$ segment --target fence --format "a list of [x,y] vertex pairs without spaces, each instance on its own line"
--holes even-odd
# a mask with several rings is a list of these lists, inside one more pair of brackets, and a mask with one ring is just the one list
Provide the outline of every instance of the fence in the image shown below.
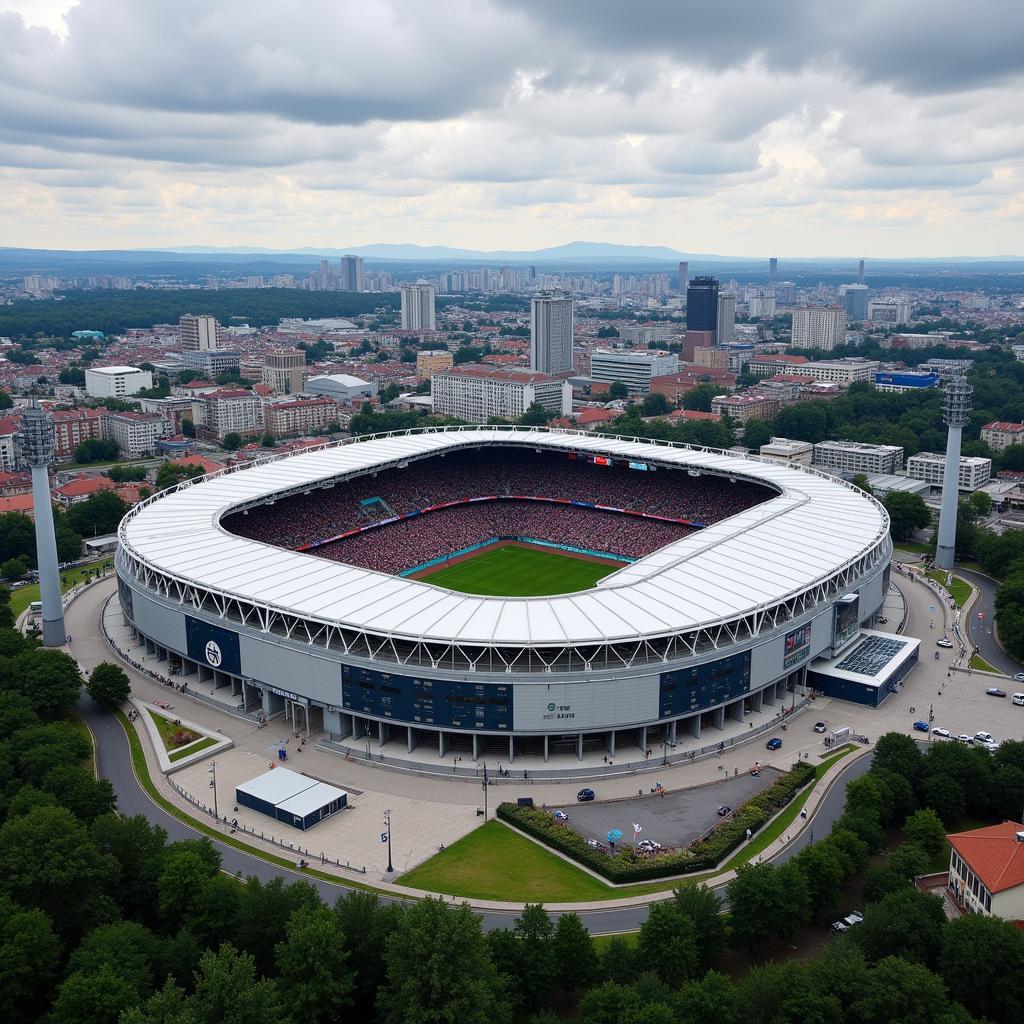
[[[238,823],[236,818],[229,820],[226,816],[222,816],[216,821],[227,826],[234,832],[242,832],[269,843],[302,857],[316,859],[323,865],[331,865],[365,875],[367,871],[366,866],[357,867],[346,861],[343,865],[339,860],[329,857],[322,851],[317,854],[306,848],[265,833]],[[172,778],[167,777],[167,781],[176,793],[197,809],[214,818],[214,810],[193,797]]]

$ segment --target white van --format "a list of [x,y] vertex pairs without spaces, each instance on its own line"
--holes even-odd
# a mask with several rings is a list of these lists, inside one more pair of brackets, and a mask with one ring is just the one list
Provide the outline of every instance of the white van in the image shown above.
[[1012,704],[1020,706],[1024,706],[1024,693],[1018,692],[1012,695]]

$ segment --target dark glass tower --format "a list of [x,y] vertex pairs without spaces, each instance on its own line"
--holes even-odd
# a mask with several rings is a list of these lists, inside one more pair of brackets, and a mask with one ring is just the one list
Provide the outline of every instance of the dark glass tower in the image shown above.
[[697,276],[690,281],[687,288],[687,330],[692,331],[709,331],[713,332],[717,331],[719,282],[715,277]]

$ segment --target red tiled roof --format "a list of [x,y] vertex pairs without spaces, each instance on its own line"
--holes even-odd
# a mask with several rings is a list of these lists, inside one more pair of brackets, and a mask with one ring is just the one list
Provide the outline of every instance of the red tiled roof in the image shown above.
[[982,429],[1016,433],[1024,432],[1024,423],[1017,423],[1002,421],[995,421],[984,425]]
[[981,880],[991,894],[1024,885],[1024,842],[1018,841],[1015,834],[1024,830],[1024,824],[1008,821],[1000,824],[946,836],[950,844]]
[[606,422],[616,418],[621,414],[602,409],[588,408],[582,411],[578,418],[579,425],[588,425],[593,423]]
[[710,421],[721,422],[721,416],[715,413],[696,410],[674,410],[668,418],[672,419],[701,420]]
[[0,497],[0,514],[12,512],[24,512],[31,513],[33,506],[33,499],[31,494],[25,494],[8,497]]
[[104,490],[115,489],[114,481],[107,477],[77,478],[56,489],[56,493],[60,494],[65,497],[75,497],[83,495],[89,495]]

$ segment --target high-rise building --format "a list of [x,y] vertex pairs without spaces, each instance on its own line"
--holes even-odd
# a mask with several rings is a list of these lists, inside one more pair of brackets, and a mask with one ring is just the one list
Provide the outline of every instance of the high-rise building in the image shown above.
[[771,257],[769,261],[769,278],[772,282],[776,279],[778,270],[778,257]]
[[719,283],[716,278],[708,276],[697,276],[687,286],[687,331],[717,332]]
[[19,440],[22,459],[27,462],[31,469],[36,548],[42,610],[43,644],[48,647],[58,647],[66,642],[55,534],[48,470],[54,451],[54,433],[52,421],[47,413],[32,399],[31,404],[21,411],[22,422]]
[[554,374],[570,373],[573,368],[574,301],[570,296],[541,293],[531,299],[531,332],[530,369],[539,373]]
[[845,343],[846,323],[846,311],[837,305],[827,307],[805,307],[794,309],[791,342],[793,347],[826,351],[830,351]]
[[867,318],[869,289],[866,285],[859,283],[845,285],[840,288],[843,305],[849,321],[854,322],[864,322]]
[[911,318],[911,304],[908,299],[900,297],[890,297],[869,300],[867,308],[867,318],[871,323],[907,324]]
[[858,284],[863,285],[865,282],[865,262],[864,258],[860,258],[858,265],[858,276],[857,280]]
[[418,283],[416,284],[402,284],[401,289],[401,325],[404,330],[435,331],[435,290],[432,284]]
[[280,394],[291,394],[303,391],[307,378],[306,354],[302,350],[287,349],[270,352],[265,357],[262,375],[264,383],[273,388]]
[[549,374],[477,364],[467,364],[436,372],[432,379],[432,407],[435,414],[453,416],[474,423],[484,423],[491,417],[516,418],[523,415],[532,403],[537,403],[556,416],[567,416],[572,410],[572,388],[568,380],[552,378]]
[[719,292],[718,299],[716,325],[716,340],[718,345],[730,344],[734,339],[734,332],[736,317],[736,295],[729,292]]
[[198,315],[186,314],[179,317],[179,325],[181,342],[180,346],[182,351],[198,351],[219,348],[220,327],[215,317],[211,315]]
[[688,261],[680,261],[678,265],[678,292],[682,295],[686,295],[689,280],[688,273]]
[[319,265],[319,269],[317,277],[317,286],[318,290],[328,290],[332,288],[334,281],[332,271],[328,260],[322,259]]
[[340,289],[347,292],[365,292],[365,278],[364,261],[362,257],[354,255],[343,255],[340,262]]

